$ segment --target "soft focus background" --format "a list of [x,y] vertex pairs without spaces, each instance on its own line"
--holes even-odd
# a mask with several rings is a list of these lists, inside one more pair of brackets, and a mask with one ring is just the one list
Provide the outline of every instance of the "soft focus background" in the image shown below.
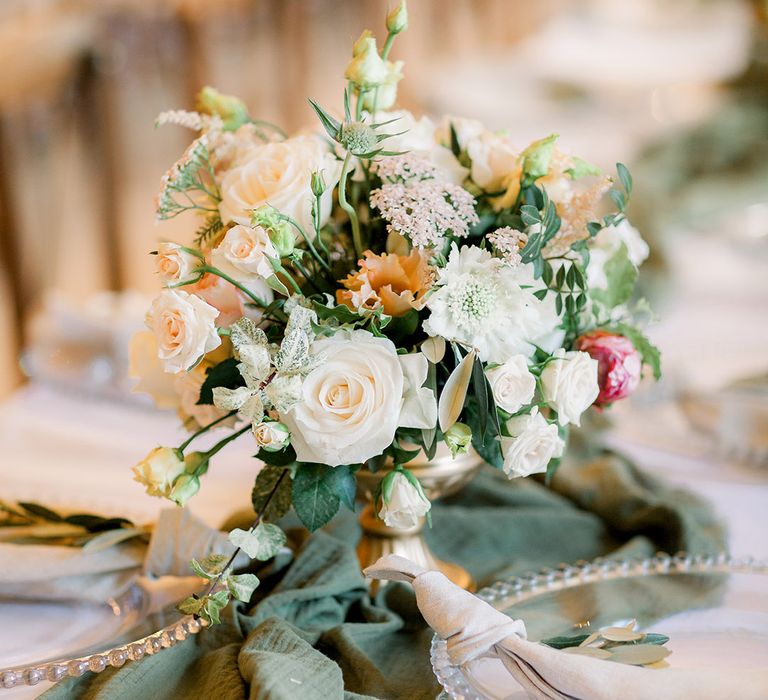
[[[396,42],[393,57],[407,61],[399,98],[403,107],[430,114],[456,113],[484,120],[491,128],[508,130],[519,145],[557,131],[563,148],[611,170],[617,159],[629,165],[637,182],[629,217],[650,241],[654,254],[643,269],[643,287],[661,319],[649,332],[664,352],[665,379],[609,413],[621,448],[631,453],[633,444],[678,455],[685,470],[723,475],[723,463],[742,465],[726,479],[745,485],[765,482],[768,436],[765,381],[768,353],[768,4],[760,0],[410,0],[410,29]],[[141,323],[148,298],[158,287],[148,253],[160,237],[183,240],[195,226],[189,219],[155,224],[152,204],[161,176],[183,150],[191,134],[177,127],[152,128],[155,115],[169,108],[193,108],[195,92],[206,83],[245,98],[253,115],[295,129],[312,123],[307,95],[333,110],[341,107],[342,76],[352,43],[364,27],[383,31],[387,0],[4,0],[0,5],[0,324],[0,398],[7,399],[0,438],[7,461],[12,443],[20,456],[29,452],[18,425],[59,430],[58,436],[39,438],[40,464],[54,463],[61,453],[61,440],[78,432],[60,422],[67,410],[51,399],[54,391],[72,400],[70,416],[84,440],[102,411],[98,401],[131,403],[125,371],[128,337]],[[152,445],[123,434],[127,449],[115,457],[116,434],[133,420],[122,416],[123,426],[112,419],[102,447],[124,471]],[[30,376],[32,388],[17,389]]]

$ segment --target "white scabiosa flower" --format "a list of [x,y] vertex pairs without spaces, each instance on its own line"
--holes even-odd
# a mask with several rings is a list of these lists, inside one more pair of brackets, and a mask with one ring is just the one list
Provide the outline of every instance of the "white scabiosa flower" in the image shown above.
[[409,529],[417,526],[420,518],[424,517],[430,509],[431,505],[417,479],[410,472],[398,470],[391,472],[386,476],[382,483],[381,506],[378,514],[388,527],[399,529]]
[[541,374],[541,383],[544,400],[557,412],[559,425],[573,424],[579,426],[582,413],[597,399],[599,393],[598,372],[598,362],[585,352],[575,351],[566,352],[559,348],[552,360],[547,363]]
[[535,408],[529,414],[512,418],[505,424],[510,437],[501,437],[501,447],[504,458],[503,469],[509,478],[528,476],[532,474],[545,472],[551,460],[562,456],[565,445],[563,440],[559,436],[557,426],[549,423]]
[[503,363],[513,354],[531,355],[536,338],[551,332],[559,321],[548,312],[548,306],[534,296],[532,288],[522,288],[520,270],[529,266],[510,267],[487,251],[475,246],[458,248],[454,243],[447,264],[440,272],[435,291],[429,298],[426,305],[432,313],[424,324],[424,330],[430,335],[458,341],[476,349],[483,362]]

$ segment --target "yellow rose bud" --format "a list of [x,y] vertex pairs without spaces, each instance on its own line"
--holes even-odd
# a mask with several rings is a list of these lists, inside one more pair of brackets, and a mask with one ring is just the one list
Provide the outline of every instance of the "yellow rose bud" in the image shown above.
[[367,89],[375,87],[384,83],[388,76],[387,66],[378,53],[375,37],[361,37],[355,45],[354,55],[345,72],[345,78],[361,88]]
[[407,29],[408,25],[408,12],[405,0],[401,0],[398,6],[387,14],[386,24],[387,30],[392,34],[398,34]]

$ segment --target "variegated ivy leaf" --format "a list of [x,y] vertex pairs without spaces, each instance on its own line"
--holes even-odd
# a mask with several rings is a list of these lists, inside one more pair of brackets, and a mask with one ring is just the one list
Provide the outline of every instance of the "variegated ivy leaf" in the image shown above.
[[292,373],[302,373],[311,369],[312,361],[309,351],[313,337],[312,324],[317,318],[315,312],[297,304],[291,312],[280,348],[275,357],[275,365],[281,373],[287,374]]
[[176,606],[179,611],[185,614],[194,615],[199,615],[205,603],[205,598],[197,598],[193,596],[189,596]]
[[238,368],[245,379],[261,383],[268,377],[271,367],[271,361],[269,349],[263,345],[241,345],[238,352],[241,362]]
[[219,575],[223,570],[228,559],[227,555],[217,554],[212,554],[199,561],[192,559],[190,563],[190,568],[200,577],[208,579],[212,579]]
[[297,375],[290,376],[278,376],[267,385],[264,392],[267,399],[272,406],[280,413],[285,413],[295,404],[301,399],[302,379]]
[[226,590],[219,590],[212,594],[208,595],[203,598],[204,602],[203,606],[198,613],[199,616],[211,624],[218,624],[220,621],[220,612],[225,608],[229,601],[229,592]]
[[253,390],[248,387],[239,387],[235,389],[231,389],[224,387],[214,387],[212,391],[213,397],[213,402],[216,407],[224,411],[240,410],[244,405],[253,395]]
[[243,317],[230,326],[230,339],[235,349],[239,352],[241,347],[250,345],[268,347],[269,343],[265,333],[250,319]]
[[259,585],[259,578],[253,574],[245,574],[233,575],[227,578],[227,586],[232,596],[236,599],[243,602],[248,602],[254,591]]
[[238,528],[230,532],[228,539],[234,545],[242,549],[251,558],[263,561],[270,559],[277,553],[286,540],[284,532],[276,525],[269,523],[260,523],[256,528],[247,531]]

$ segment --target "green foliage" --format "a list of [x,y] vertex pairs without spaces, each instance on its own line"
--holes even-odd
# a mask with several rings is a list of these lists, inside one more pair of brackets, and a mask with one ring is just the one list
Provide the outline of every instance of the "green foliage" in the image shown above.
[[246,573],[242,574],[229,576],[226,583],[229,593],[236,599],[243,602],[248,602],[252,596],[254,591],[258,586],[260,582],[257,576],[253,574]]
[[567,176],[574,180],[589,176],[596,176],[601,174],[600,168],[578,157],[572,157],[573,166],[564,171]]
[[225,555],[219,554],[212,554],[199,561],[195,559],[191,559],[190,567],[197,576],[210,580],[213,580],[223,573],[229,558]]
[[256,527],[246,531],[239,528],[230,531],[228,539],[233,545],[241,549],[253,559],[265,561],[275,556],[286,540],[285,533],[275,524],[260,522]]
[[613,308],[624,303],[630,299],[633,293],[638,273],[637,269],[629,258],[627,247],[622,243],[619,248],[608,260],[605,265],[604,270],[607,280],[607,289],[594,288],[590,290],[591,297],[608,308]]
[[223,228],[223,223],[218,212],[213,212],[206,217],[203,224],[196,231],[194,239],[194,243],[198,247],[212,240]]
[[224,387],[230,389],[235,389],[245,385],[244,380],[238,368],[238,361],[233,358],[229,358],[216,365],[208,369],[206,378],[201,387],[200,396],[196,405],[213,405],[213,389],[217,387]]
[[474,448],[485,461],[492,466],[499,469],[503,468],[503,457],[497,433],[495,429],[489,430],[487,422],[483,433],[479,411],[473,400],[465,410],[466,421],[472,431],[472,444]]
[[292,500],[295,511],[301,521],[310,531],[314,531],[326,524],[337,513],[342,502],[351,510],[354,510],[355,486],[354,467],[345,465],[334,467],[318,464],[300,464],[294,477],[292,487]]
[[[263,513],[263,517],[271,521],[277,520],[287,513],[291,505],[291,498],[292,480],[286,467],[266,465],[261,470],[256,478],[251,497],[254,510],[258,513]],[[295,461],[295,452],[290,448],[293,458],[291,462]],[[269,456],[281,453],[264,453]]]

